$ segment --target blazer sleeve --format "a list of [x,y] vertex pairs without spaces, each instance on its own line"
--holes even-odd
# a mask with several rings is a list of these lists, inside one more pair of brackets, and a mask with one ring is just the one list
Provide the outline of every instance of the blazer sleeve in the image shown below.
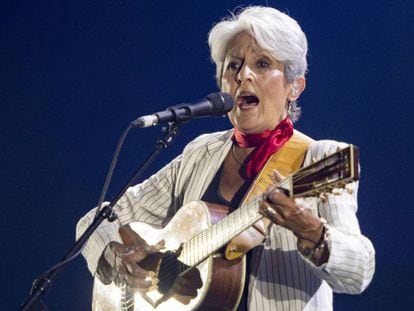
[[[330,251],[328,262],[320,266],[316,266],[309,260],[302,256],[307,263],[317,276],[323,279],[330,285],[334,292],[340,293],[357,294],[362,292],[369,284],[373,277],[375,269],[375,250],[370,240],[362,234],[360,228],[356,213],[358,208],[357,200],[358,182],[352,182],[347,189],[338,189],[339,193],[333,194],[328,194],[327,201],[318,200],[318,209],[319,215],[327,220],[330,232],[330,238],[328,246]],[[339,148],[343,148],[348,145],[334,141],[328,141],[317,141],[311,144],[306,156],[304,165],[309,164],[312,159],[319,159],[326,155],[333,153]],[[349,188],[353,192],[348,192]]]
[[[82,253],[87,262],[88,268],[94,276],[97,268],[98,261],[106,245],[112,241],[122,242],[118,232],[119,226],[136,221],[145,222],[155,227],[162,227],[164,223],[175,209],[180,205],[179,198],[175,197],[175,182],[181,162],[181,157],[180,155],[161,170],[142,183],[129,188],[114,207],[114,210],[118,217],[116,221],[112,222],[104,221],[92,235],[84,247]],[[78,221],[76,229],[76,240],[82,235],[94,219],[96,208],[94,208]]]

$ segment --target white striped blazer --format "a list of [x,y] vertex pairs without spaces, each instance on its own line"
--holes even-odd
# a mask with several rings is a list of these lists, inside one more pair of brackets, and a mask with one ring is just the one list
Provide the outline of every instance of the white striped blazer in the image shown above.
[[[369,284],[373,276],[375,268],[375,251],[370,241],[361,233],[357,217],[357,194],[358,182],[352,184],[354,190],[352,194],[344,190],[340,195],[329,195],[325,202],[317,198],[304,199],[304,203],[316,214],[326,219],[330,227],[330,256],[328,262],[320,266],[316,266],[297,251],[296,238],[291,231],[277,225],[272,225],[269,236],[265,240],[262,251],[253,260],[259,263],[255,273],[250,275],[248,302],[249,310],[332,310],[333,306],[332,292],[354,294],[361,293]],[[231,147],[232,130],[201,135],[188,144],[181,155],[176,158],[157,173],[142,183],[130,188],[116,205],[115,210],[118,216],[118,223],[104,222],[86,244],[83,253],[91,273],[95,274],[98,260],[105,246],[111,241],[119,241],[118,226],[136,221],[145,222],[156,227],[163,227],[181,206],[193,200],[197,200],[201,198],[224,160]],[[312,159],[320,159],[325,154],[333,153],[345,144],[334,141],[323,140],[313,142],[308,149],[303,165],[309,165]],[[95,209],[93,209],[77,223],[77,238],[81,235],[93,220]]]

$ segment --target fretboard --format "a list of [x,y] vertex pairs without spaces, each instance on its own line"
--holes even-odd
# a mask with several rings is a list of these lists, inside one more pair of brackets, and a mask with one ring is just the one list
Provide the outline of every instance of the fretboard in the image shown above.
[[213,253],[225,245],[236,236],[251,226],[263,217],[259,212],[259,205],[262,198],[261,197],[257,197],[247,204],[237,209],[225,218],[201,232],[183,244],[181,253],[178,259],[190,266],[194,266],[201,262]]
[[[178,259],[182,262],[189,266],[194,266],[200,263],[210,255],[231,241],[235,237],[264,217],[259,212],[259,206],[263,198],[262,194],[254,198],[246,204],[241,206],[229,215],[217,223],[212,225],[189,240],[182,244],[182,250]],[[291,188],[291,175],[280,182],[277,186],[287,189]]]

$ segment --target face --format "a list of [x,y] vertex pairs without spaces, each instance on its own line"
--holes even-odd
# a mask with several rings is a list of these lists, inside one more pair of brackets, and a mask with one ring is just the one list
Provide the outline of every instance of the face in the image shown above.
[[284,76],[284,65],[279,62],[268,52],[264,50],[256,43],[255,39],[245,32],[236,35],[229,43],[224,65],[221,83],[223,92],[231,93],[235,100],[235,105],[228,115],[230,120],[234,127],[247,134],[252,133],[260,133],[268,129],[272,131],[287,115],[286,107],[291,90],[291,86],[286,83]]

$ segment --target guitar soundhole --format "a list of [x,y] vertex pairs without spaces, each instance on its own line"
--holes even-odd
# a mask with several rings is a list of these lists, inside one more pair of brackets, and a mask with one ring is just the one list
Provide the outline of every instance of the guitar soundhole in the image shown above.
[[159,280],[158,288],[160,292],[164,294],[170,290],[182,269],[182,263],[177,260],[177,255],[171,252],[167,252],[163,257],[161,262],[158,276]]

